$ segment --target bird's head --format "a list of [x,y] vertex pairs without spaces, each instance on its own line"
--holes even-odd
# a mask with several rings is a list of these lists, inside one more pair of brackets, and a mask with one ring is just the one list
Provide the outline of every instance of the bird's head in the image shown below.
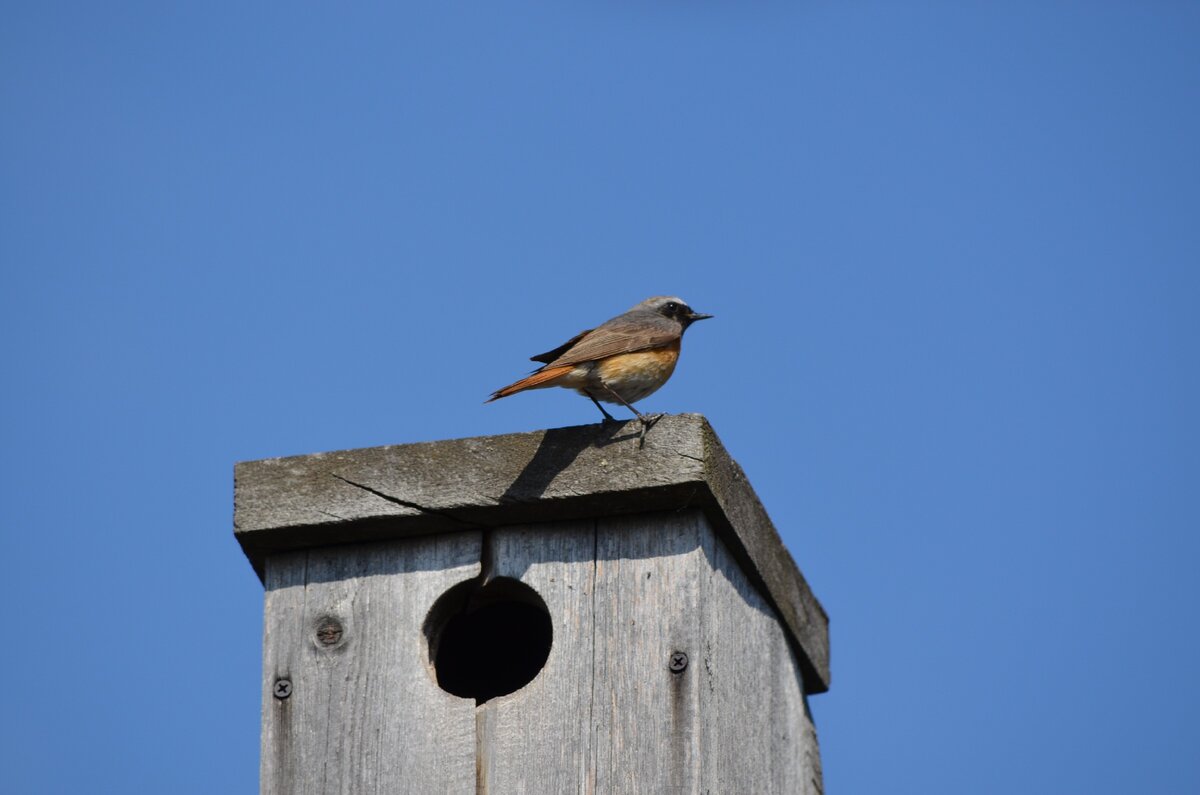
[[712,315],[694,312],[687,303],[677,296],[655,296],[639,303],[632,309],[637,310],[649,310],[680,322],[685,329],[693,322],[713,317]]

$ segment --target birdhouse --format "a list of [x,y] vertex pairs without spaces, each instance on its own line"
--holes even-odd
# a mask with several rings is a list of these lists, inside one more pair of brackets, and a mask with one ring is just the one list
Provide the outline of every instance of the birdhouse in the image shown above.
[[263,793],[427,793],[822,792],[819,752],[806,698],[829,688],[827,619],[742,472],[701,415],[665,416],[642,438],[636,421],[246,462],[236,466],[235,534],[265,587],[261,784]]

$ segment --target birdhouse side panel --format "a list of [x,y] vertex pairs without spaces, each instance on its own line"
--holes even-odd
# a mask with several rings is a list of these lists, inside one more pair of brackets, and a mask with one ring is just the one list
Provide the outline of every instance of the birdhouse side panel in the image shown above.
[[700,511],[681,511],[581,522],[498,529],[489,535],[494,576],[518,578],[541,594],[553,619],[554,639],[548,662],[536,679],[519,691],[480,706],[479,745],[482,778],[490,791],[541,793],[590,792],[740,791],[818,793],[821,786],[815,739],[806,711],[799,668],[773,611],[749,584]]
[[823,786],[816,732],[808,709],[800,667],[784,629],[773,610],[752,585],[720,539],[709,533],[703,541],[708,569],[701,606],[701,644],[697,675],[699,682],[698,719],[704,787],[714,792],[762,792],[821,795]]

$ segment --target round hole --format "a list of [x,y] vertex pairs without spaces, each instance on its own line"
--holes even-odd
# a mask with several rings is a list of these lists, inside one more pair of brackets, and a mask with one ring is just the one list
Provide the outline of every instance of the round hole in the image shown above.
[[450,589],[435,602],[425,622],[425,631],[438,684],[444,690],[457,696],[475,699],[477,704],[519,690],[535,678],[548,658],[552,641],[552,624],[547,607],[535,590],[515,579],[498,577],[481,588],[477,580],[462,583]]

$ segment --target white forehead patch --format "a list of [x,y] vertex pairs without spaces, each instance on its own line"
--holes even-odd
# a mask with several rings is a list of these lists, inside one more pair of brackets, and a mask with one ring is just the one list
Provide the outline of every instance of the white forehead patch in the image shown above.
[[674,302],[682,305],[687,306],[687,302],[677,296],[654,296],[643,301],[631,308],[634,309],[657,309],[669,302]]

